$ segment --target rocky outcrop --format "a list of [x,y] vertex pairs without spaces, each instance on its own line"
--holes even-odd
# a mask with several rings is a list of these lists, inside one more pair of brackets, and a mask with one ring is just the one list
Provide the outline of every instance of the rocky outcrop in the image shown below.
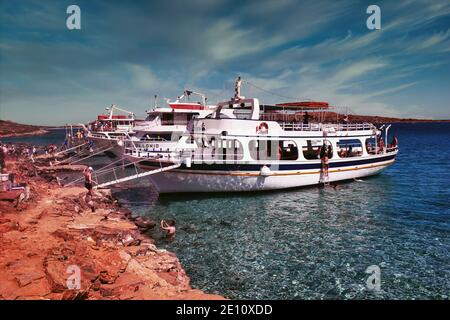
[[172,253],[157,248],[152,239],[142,232],[155,227],[154,221],[141,217],[132,217],[131,212],[121,206],[112,196],[109,190],[99,190],[93,198],[87,197],[84,189],[79,187],[60,188],[53,180],[49,182],[15,163],[13,169],[22,168],[22,175],[27,177],[31,190],[31,196],[27,204],[18,211],[11,203],[0,202],[0,299],[223,299],[219,296],[206,294],[189,286],[189,279],[176,256]]
[[41,135],[49,132],[42,127],[38,126],[21,124],[15,123],[11,121],[0,120],[0,137],[13,137],[18,136],[37,135]]

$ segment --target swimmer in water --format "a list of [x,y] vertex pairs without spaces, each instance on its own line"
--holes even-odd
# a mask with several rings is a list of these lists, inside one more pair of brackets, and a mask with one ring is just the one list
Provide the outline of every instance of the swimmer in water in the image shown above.
[[173,237],[174,236],[176,232],[175,221],[172,220],[168,222],[164,221],[166,220],[161,220],[161,228],[167,232],[167,236],[169,237]]

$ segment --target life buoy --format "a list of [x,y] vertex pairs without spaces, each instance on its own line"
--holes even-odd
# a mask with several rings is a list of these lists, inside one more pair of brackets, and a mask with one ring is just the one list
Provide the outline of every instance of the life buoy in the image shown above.
[[257,125],[257,129],[256,132],[262,134],[266,134],[268,133],[269,127],[267,123],[266,122],[262,122],[258,127]]

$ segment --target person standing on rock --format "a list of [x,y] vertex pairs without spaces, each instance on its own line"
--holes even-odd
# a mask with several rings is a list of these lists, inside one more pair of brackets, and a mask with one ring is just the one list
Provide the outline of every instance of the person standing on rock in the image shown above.
[[93,168],[91,167],[87,167],[89,168],[84,169],[83,173],[85,180],[85,186],[88,191],[88,195],[91,196],[92,196],[92,192],[93,184],[97,184],[92,178]]

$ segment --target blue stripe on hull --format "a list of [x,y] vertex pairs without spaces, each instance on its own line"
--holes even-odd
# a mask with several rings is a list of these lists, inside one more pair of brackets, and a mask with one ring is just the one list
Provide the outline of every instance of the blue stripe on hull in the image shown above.
[[[223,171],[259,171],[264,164],[198,164],[192,163],[192,167],[188,168],[184,164],[178,169],[200,170]],[[346,161],[338,162],[330,162],[329,167],[334,168],[353,166],[382,162],[394,159],[396,155],[392,155],[376,158]],[[285,164],[273,165],[267,164],[268,167],[275,167],[279,171],[301,170],[316,169],[321,169],[321,163],[294,163],[292,164]],[[160,166],[159,162],[144,160],[139,164],[149,166]]]

